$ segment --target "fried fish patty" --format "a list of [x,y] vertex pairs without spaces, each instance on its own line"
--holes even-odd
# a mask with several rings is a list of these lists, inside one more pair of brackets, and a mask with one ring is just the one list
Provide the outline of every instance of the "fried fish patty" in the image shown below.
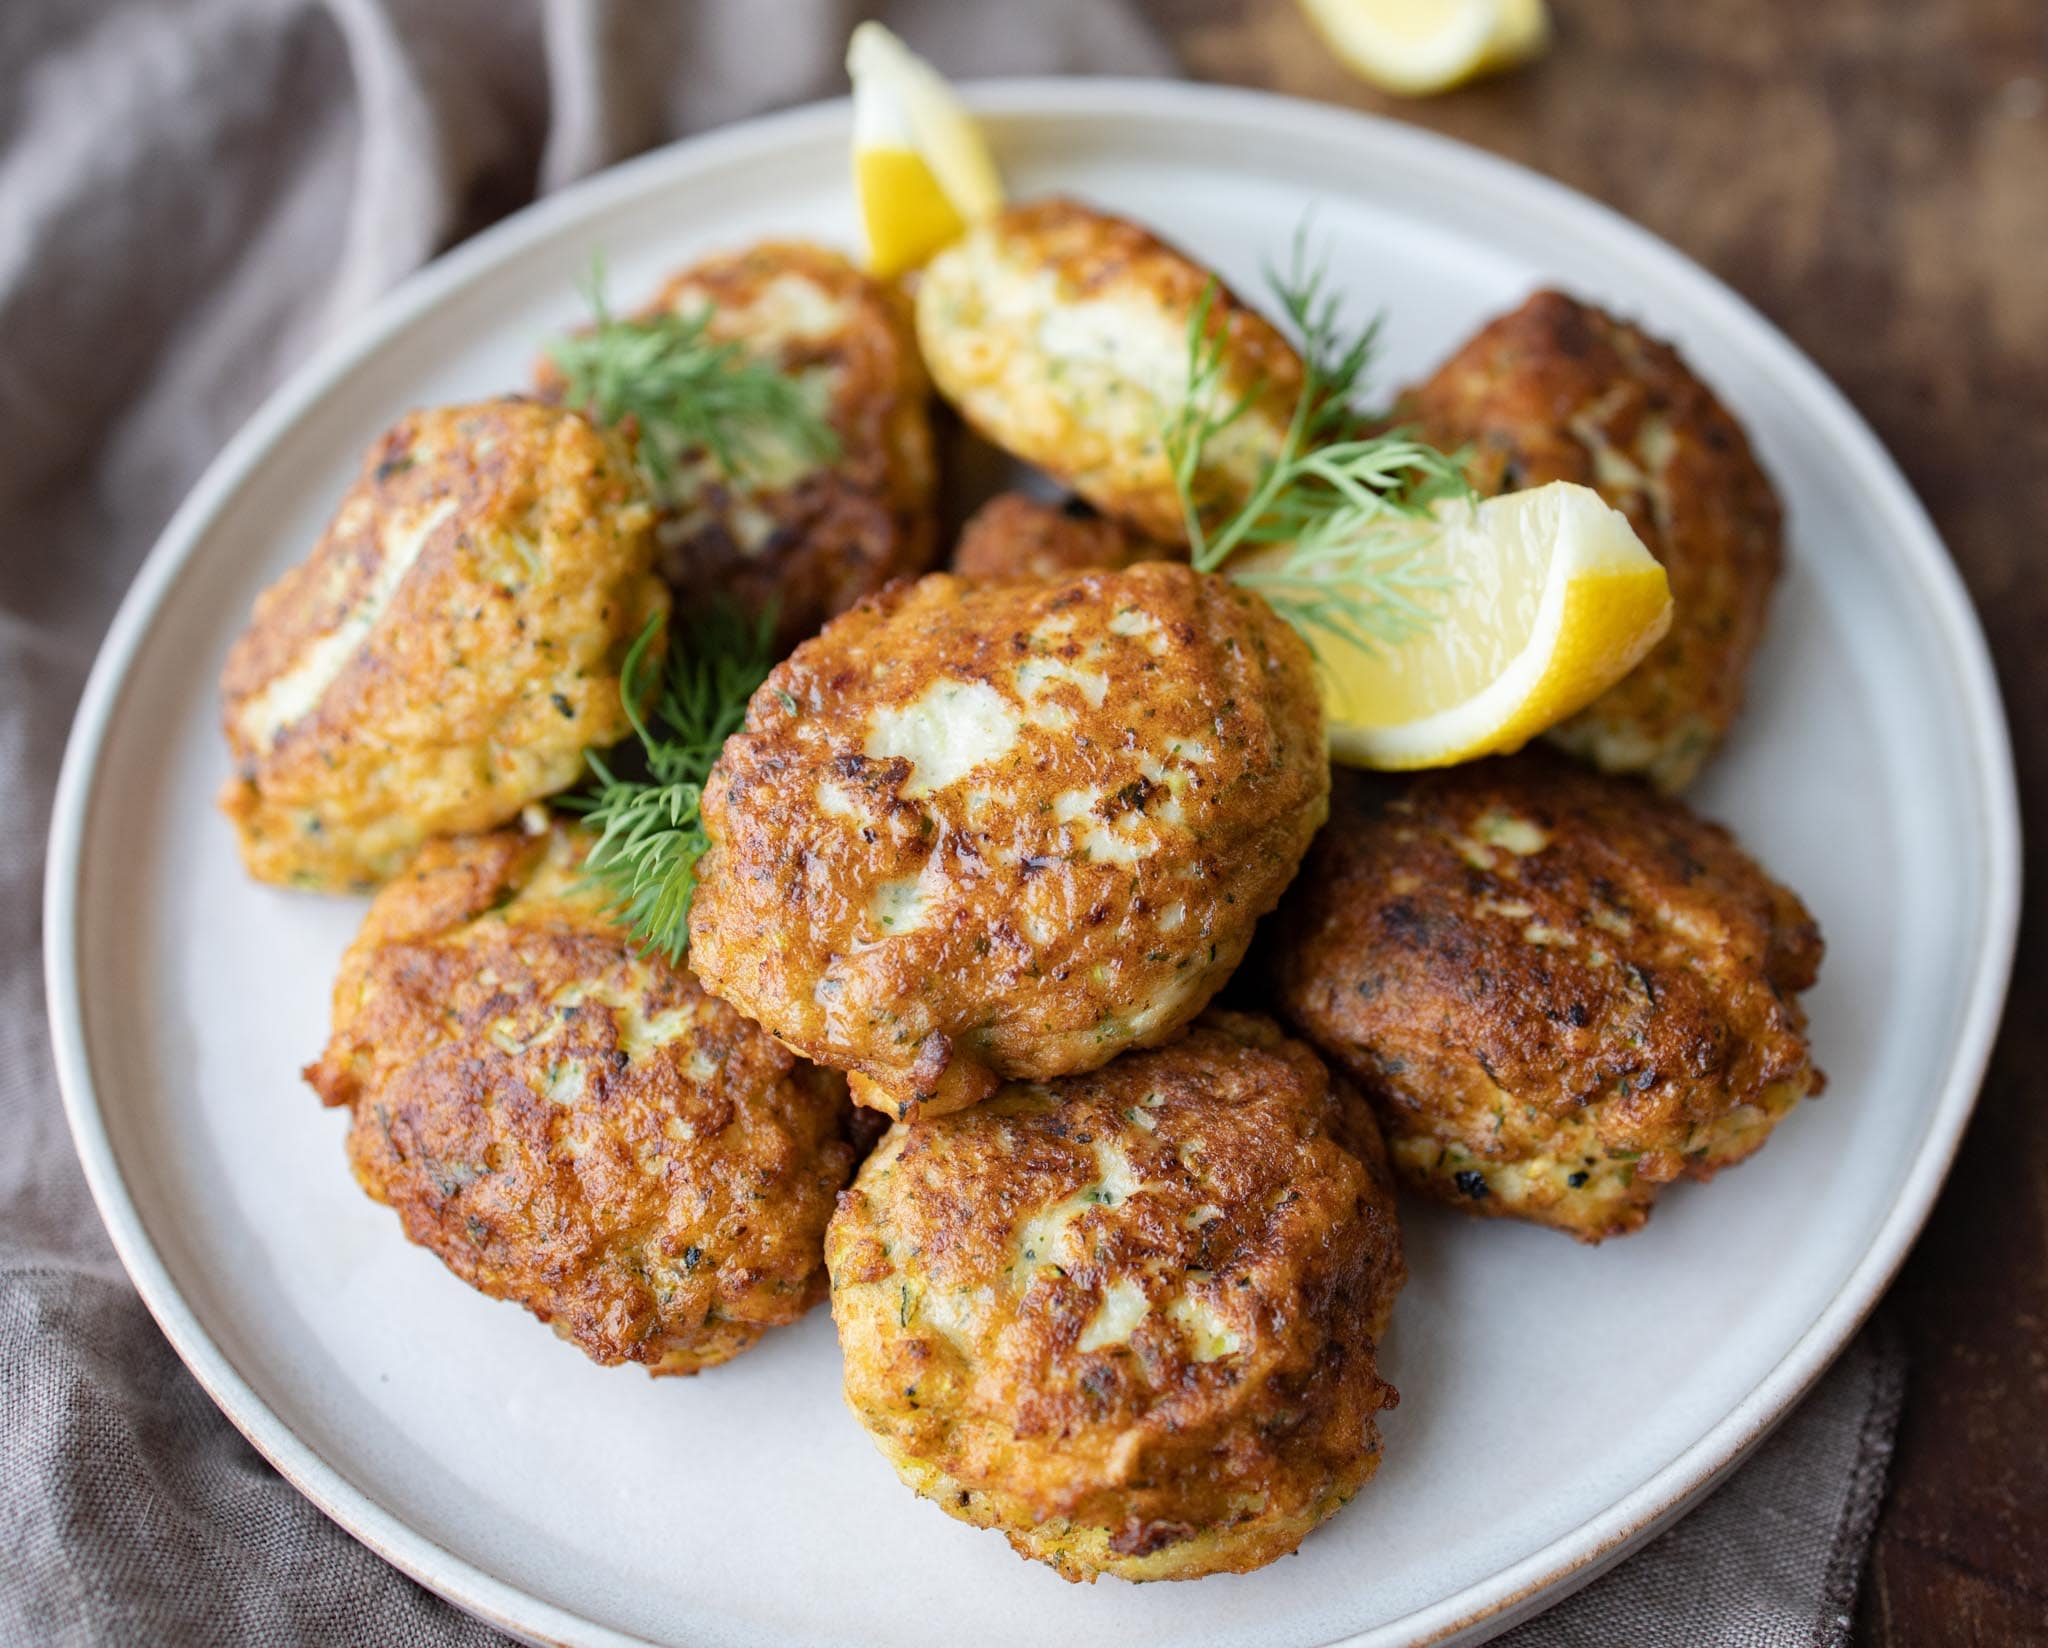
[[770,675],[712,773],[701,809],[708,841],[691,918],[692,963],[707,986],[810,1059],[854,1072],[854,1098],[898,1117],[973,1104],[1003,1079],[1073,1075],[1169,1037],[1203,1008],[1241,959],[1256,919],[1276,903],[1326,812],[1329,779],[1313,660],[1301,640],[1254,594],[1180,564],[1148,563],[1047,584],[973,585],[944,573],[885,591],[837,620]]
[[1750,1155],[1801,1098],[1820,1090],[1797,994],[1814,985],[1823,947],[1816,924],[1797,897],[1758,868],[1728,832],[1632,780],[1596,774],[1540,750],[1426,776],[1380,800],[1346,794],[1278,918],[1276,985],[1282,1014],[1370,1094],[1400,1178],[1471,1213],[1529,1219],[1593,1241],[1639,1229],[1666,1183],[1703,1178]]
[[1224,370],[1208,390],[1207,409],[1219,415],[1246,396],[1245,411],[1210,442],[1194,490],[1202,501],[1241,498],[1279,448],[1302,384],[1302,364],[1288,340],[1197,262],[1136,225],[1065,198],[1015,204],[936,255],[922,275],[916,299],[917,336],[935,384],[971,425],[994,444],[1050,473],[1097,508],[1162,543],[1185,545],[1187,532],[1162,434],[1189,398],[1189,324],[1212,288],[1208,330],[1221,345]]
[[1550,735],[1554,742],[1607,771],[1641,772],[1668,793],[1684,789],[1732,726],[1782,562],[1780,505],[1740,426],[1672,348],[1607,313],[1552,290],[1485,326],[1425,383],[1408,393],[1398,415],[1443,449],[1470,447],[1472,481],[1483,493],[1505,492],[1561,480],[1592,486],[1629,521],[1666,570],[1675,605],[1667,635],[1632,673]]
[[[802,242],[767,242],[682,269],[661,289],[647,313],[705,314],[710,339],[739,344],[796,379],[821,409],[836,439],[837,453],[823,460],[783,440],[757,438],[730,474],[702,450],[673,455],[656,529],[662,570],[685,607],[728,596],[755,613],[775,605],[779,642],[786,649],[892,578],[919,574],[930,566],[936,547],[936,467],[929,413],[930,387],[919,356],[907,301],[895,287],[873,280],[837,252]],[[542,385],[558,393],[559,375],[543,367]]]
[[1086,570],[1119,570],[1143,560],[1185,558],[1170,548],[1153,543],[1076,500],[1049,502],[1021,492],[1006,492],[989,499],[964,525],[950,565],[955,575],[975,582],[1048,581]]
[[515,830],[433,842],[377,899],[336,983],[332,1040],[306,1076],[326,1103],[350,1108],[349,1156],[362,1188],[397,1211],[407,1234],[480,1292],[519,1303],[601,1364],[641,1363],[653,1374],[690,1374],[738,1355],[770,1327],[794,1321],[823,1296],[822,1233],[855,1161],[843,1078],[803,1062],[702,988],[686,969],[639,951],[580,878],[584,834],[560,827],[538,837]]
[[1011,1084],[973,1111],[894,1126],[841,1200],[826,1241],[849,1403],[905,1482],[961,1520],[1002,1531],[1015,1549],[1070,1578],[1180,1579],[1255,1569],[1286,1554],[1366,1483],[1380,1461],[1376,1413],[1398,1399],[1376,1368],[1376,1347],[1405,1274],[1390,1190],[1370,1113],[1309,1051],[1262,1018],[1212,1012],[1180,1042],[1050,1084]]
[[238,830],[244,864],[257,879],[329,891],[364,890],[396,874],[429,835],[491,828],[581,776],[585,751],[626,735],[618,672],[629,644],[669,603],[653,565],[652,515],[625,442],[561,408],[513,399],[412,413],[377,440],[313,555],[258,598],[249,628],[231,649],[222,680],[224,727],[236,768],[219,801]]

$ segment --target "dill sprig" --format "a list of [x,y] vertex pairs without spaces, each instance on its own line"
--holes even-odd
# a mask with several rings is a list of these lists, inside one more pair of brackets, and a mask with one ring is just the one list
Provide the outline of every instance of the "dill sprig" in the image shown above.
[[1311,643],[1321,630],[1365,650],[1407,642],[1437,620],[1421,596],[1450,587],[1434,552],[1433,511],[1445,499],[1471,499],[1461,462],[1397,430],[1368,436],[1347,433],[1364,421],[1354,403],[1377,345],[1378,319],[1354,333],[1345,324],[1340,296],[1328,289],[1326,267],[1309,259],[1305,234],[1296,234],[1289,271],[1267,270],[1267,281],[1301,341],[1303,381],[1280,445],[1245,498],[1224,514],[1196,492],[1207,445],[1246,414],[1264,389],[1257,383],[1228,405],[1217,406],[1226,371],[1226,328],[1210,326],[1219,288],[1212,280],[1189,319],[1188,397],[1168,424],[1165,440],[1196,569],[1216,571],[1242,548],[1281,545],[1283,550],[1227,572],[1234,580],[1255,589]]
[[708,846],[700,815],[703,786],[723,745],[744,721],[747,703],[772,666],[772,613],[751,620],[729,605],[713,604],[680,628],[663,657],[653,654],[658,619],[642,631],[624,660],[620,693],[639,748],[640,777],[592,753],[588,758],[596,780],[593,790],[563,803],[583,815],[597,837],[584,862],[584,877],[609,895],[611,913],[641,946],[680,964],[688,946],[688,919],[696,883],[696,866]]
[[638,460],[658,500],[672,502],[679,469],[699,454],[708,454],[725,475],[736,475],[773,449],[783,449],[810,463],[827,463],[838,455],[838,438],[802,382],[733,340],[719,341],[709,336],[710,306],[686,313],[664,310],[634,317],[616,317],[606,305],[601,264],[581,288],[594,318],[589,328],[554,339],[546,352],[564,380],[564,399],[607,427],[631,418],[638,429]]

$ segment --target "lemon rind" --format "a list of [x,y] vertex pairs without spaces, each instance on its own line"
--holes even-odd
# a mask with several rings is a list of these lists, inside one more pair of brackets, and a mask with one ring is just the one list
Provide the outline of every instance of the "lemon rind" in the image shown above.
[[[1331,754],[1339,762],[1390,771],[1450,765],[1492,754],[1508,754],[1581,709],[1634,667],[1670,628],[1670,588],[1662,567],[1576,574],[1549,582],[1529,641],[1501,675],[1472,697],[1418,720],[1386,727],[1333,724],[1330,733]],[[1629,644],[1618,652],[1560,640],[1571,634],[1606,637],[1621,629],[1633,631]],[[1600,607],[1607,611],[1596,627],[1585,616]],[[1614,622],[1616,610],[1627,611],[1628,624]]]
[[1341,62],[1366,82],[1396,95],[1420,97],[1442,92],[1529,60],[1547,47],[1552,29],[1544,0],[1468,0],[1435,39],[1416,41],[1382,31],[1362,9],[1339,0],[1302,0],[1304,12]]

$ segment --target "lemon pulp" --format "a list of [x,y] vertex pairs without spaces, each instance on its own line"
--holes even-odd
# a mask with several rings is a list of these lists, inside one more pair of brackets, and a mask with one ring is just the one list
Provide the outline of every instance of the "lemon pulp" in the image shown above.
[[850,39],[847,63],[854,90],[853,168],[856,197],[868,247],[867,265],[872,272],[887,278],[918,266],[974,223],[1000,210],[1004,198],[1000,177],[980,129],[943,77],[881,24],[859,24]]
[[[1556,483],[1472,505],[1445,505],[1434,521],[1417,523],[1444,577],[1444,587],[1416,597],[1434,616],[1429,628],[1403,644],[1363,646],[1327,630],[1314,632],[1334,758],[1353,764],[1391,769],[1443,765],[1515,749],[1575,713],[1633,668],[1670,626],[1671,604],[1667,575],[1622,516],[1586,487]],[[1286,555],[1284,547],[1231,563],[1234,571],[1269,577]]]

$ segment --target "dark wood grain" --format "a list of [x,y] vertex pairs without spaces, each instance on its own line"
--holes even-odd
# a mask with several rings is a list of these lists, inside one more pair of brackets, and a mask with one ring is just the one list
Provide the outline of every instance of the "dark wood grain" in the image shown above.
[[[1932,512],[1985,618],[2010,714],[2028,817],[2048,817],[2048,3],[2032,0],[1552,0],[1559,36],[1547,59],[1510,77],[1416,103],[1372,93],[1336,64],[1289,0],[1145,0],[1195,76],[1266,87],[1396,115],[1527,163],[1619,208],[1730,281],[1820,363],[1876,427]],[[1898,1453],[1858,1612],[1858,1639],[1884,1648],[2048,1642],[2048,1112],[2048,873],[2030,887],[2013,995],[1982,1103],[1932,1221],[1883,1307],[1908,1339],[1912,1370]]]

